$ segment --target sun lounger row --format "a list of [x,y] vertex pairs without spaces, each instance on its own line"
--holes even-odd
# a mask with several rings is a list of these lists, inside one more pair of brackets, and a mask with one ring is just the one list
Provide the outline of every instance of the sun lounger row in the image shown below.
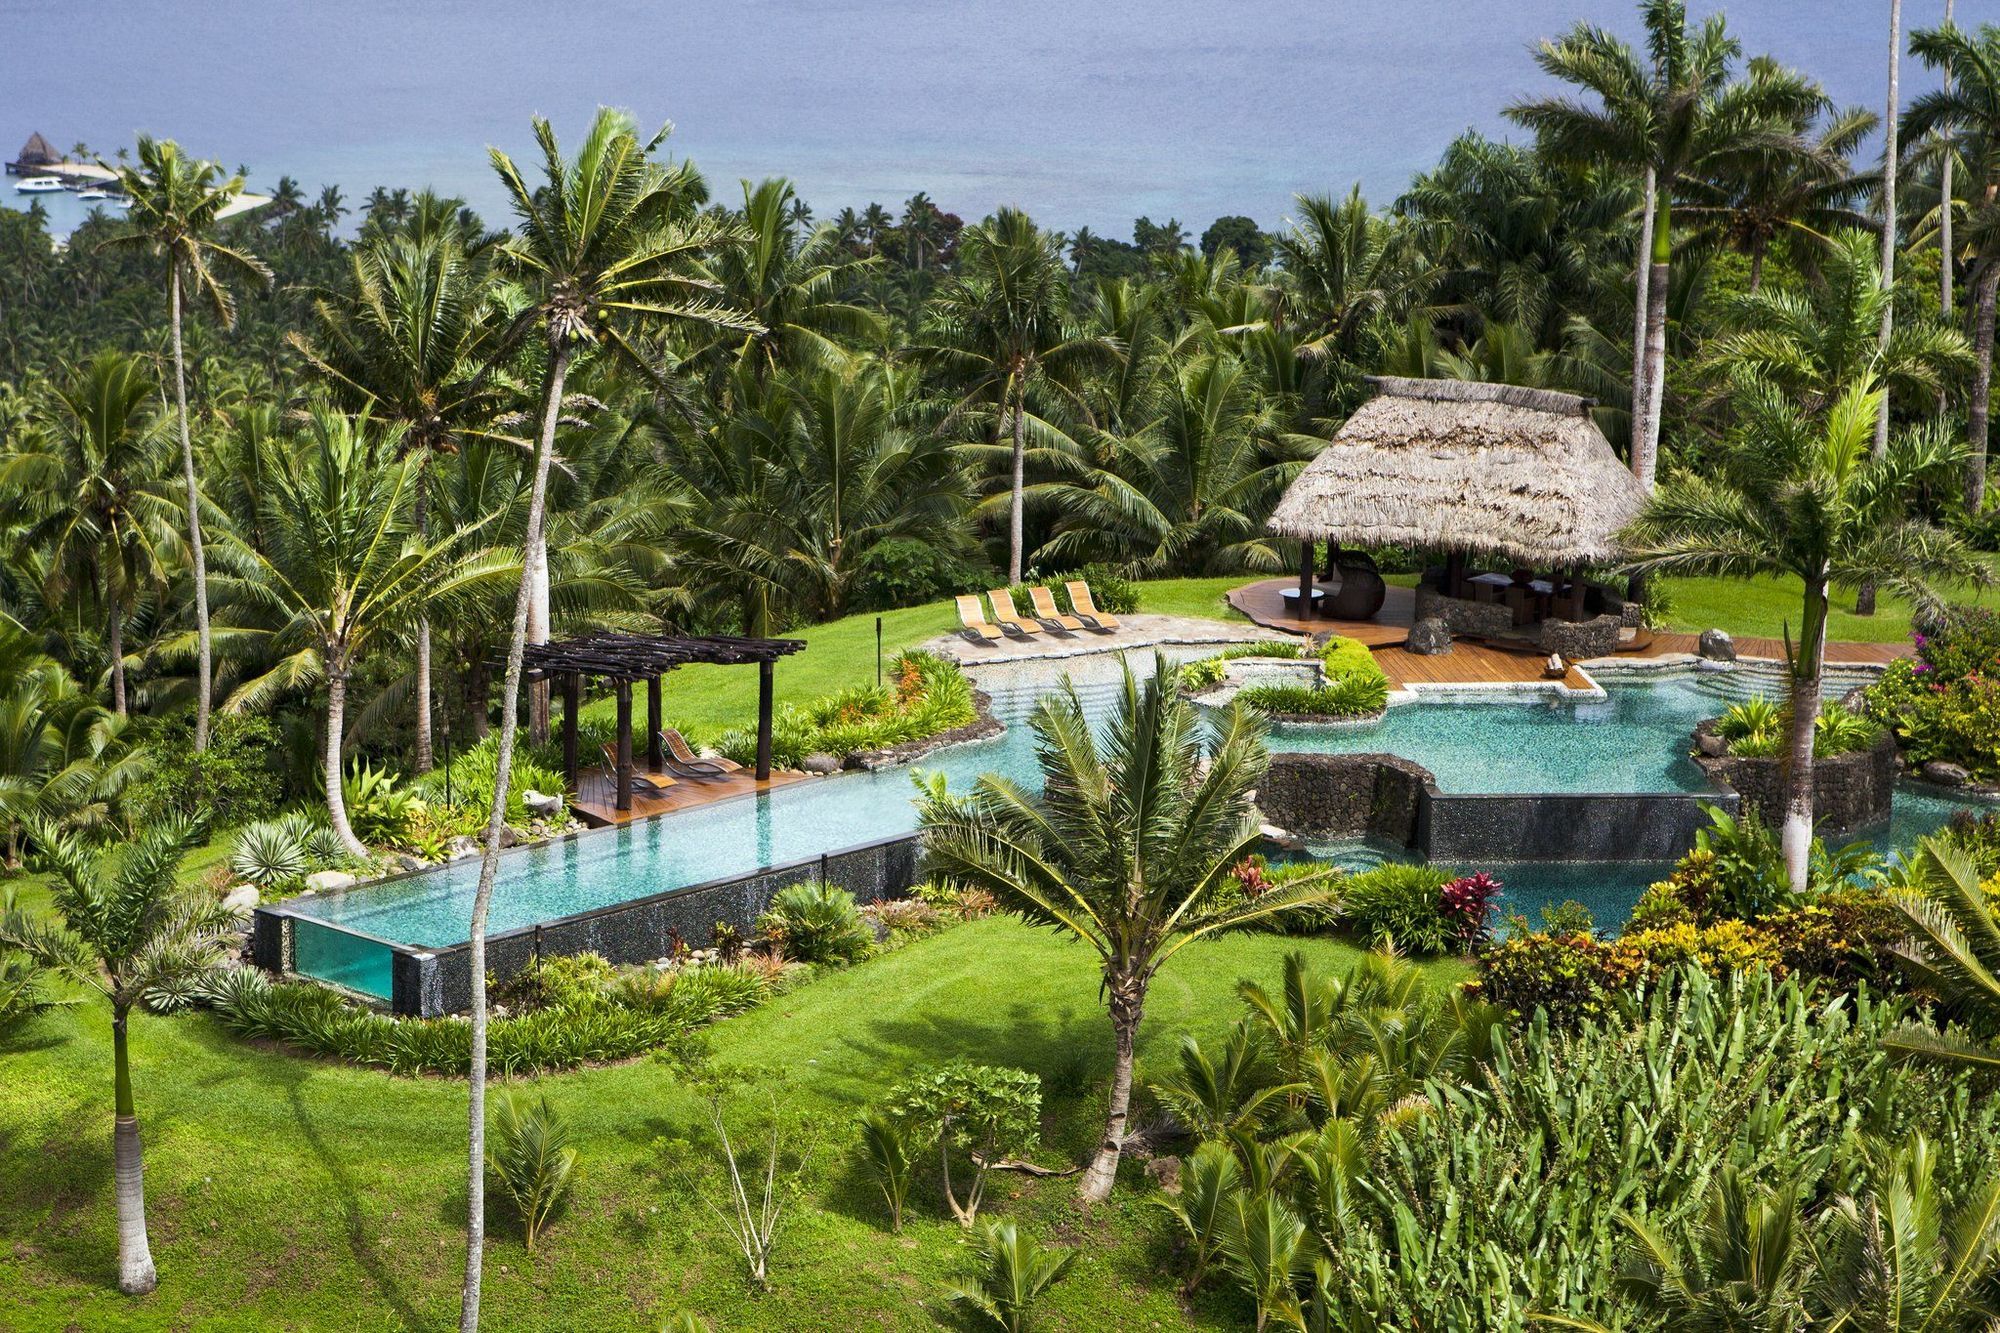
[[960,633],[970,641],[988,643],[1007,637],[1025,639],[1042,632],[1072,634],[1085,629],[1100,633],[1114,633],[1121,625],[1115,617],[1096,608],[1089,587],[1083,581],[1069,581],[1064,585],[1073,611],[1068,614],[1061,612],[1047,587],[1035,586],[1029,588],[1033,614],[1025,619],[1016,614],[1013,596],[1006,588],[989,591],[985,600],[990,604],[992,618],[989,622],[980,598],[974,594],[959,595],[956,600],[962,627]]
[[[696,753],[677,729],[668,726],[659,732],[665,775],[657,775],[636,767],[631,776],[631,790],[638,795],[660,795],[678,780],[711,781],[725,779],[742,768],[740,764],[726,758],[703,758]],[[606,743],[601,748],[603,759],[602,769],[604,776],[615,784],[617,773],[616,751],[612,744]]]

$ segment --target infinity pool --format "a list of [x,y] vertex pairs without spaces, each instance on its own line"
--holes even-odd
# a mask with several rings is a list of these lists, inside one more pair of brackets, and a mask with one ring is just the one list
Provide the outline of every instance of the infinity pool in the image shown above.
[[[1430,768],[1444,790],[1461,793],[1702,791],[1700,773],[1683,754],[1694,723],[1763,688],[1770,677],[1739,671],[1611,685],[1603,702],[1427,701],[1398,705],[1380,722],[1356,726],[1281,728],[1273,748],[1321,751],[1387,751]],[[915,831],[910,769],[893,769],[797,783],[769,793],[507,854],[492,903],[490,929],[496,933]],[[325,971],[354,972],[352,932],[420,947],[444,947],[464,941],[479,869],[475,859],[403,879],[288,903],[295,914],[337,929],[298,932],[301,971],[310,956],[325,958]],[[1038,780],[1031,735],[1023,723],[1048,687],[1045,679],[993,676],[982,680],[1006,735],[938,751],[918,765],[962,787],[991,771],[1031,786]],[[1089,711],[1101,715],[1116,702],[1115,658],[1065,662]],[[1949,802],[1910,803],[1911,836],[1948,818]],[[368,962],[363,989],[386,993],[386,957]]]

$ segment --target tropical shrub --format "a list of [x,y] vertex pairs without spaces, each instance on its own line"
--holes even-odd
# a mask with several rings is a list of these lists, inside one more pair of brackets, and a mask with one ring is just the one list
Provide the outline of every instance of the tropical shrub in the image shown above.
[[511,1202],[523,1225],[525,1248],[532,1253],[538,1237],[572,1185],[576,1156],[566,1123],[544,1095],[531,1100],[524,1094],[502,1094],[496,1101],[493,1127],[488,1139],[487,1170],[501,1194]]
[[402,786],[398,775],[365,762],[351,768],[343,779],[343,795],[350,823],[359,839],[373,846],[400,846],[405,842],[413,813],[420,803],[415,792]]
[[540,957],[532,965],[503,982],[488,980],[494,1001],[512,1011],[529,1012],[551,1009],[578,1011],[600,1008],[610,1004],[609,989],[619,976],[612,963],[594,952]]
[[859,1119],[863,1157],[883,1195],[888,1208],[892,1233],[901,1234],[904,1209],[914,1165],[909,1122],[892,1116],[878,1108],[864,1113]]
[[[951,1215],[969,1229],[976,1221],[988,1169],[1002,1157],[1031,1147],[1038,1136],[1041,1106],[1040,1079],[1027,1071],[956,1061],[921,1072],[892,1089],[879,1110],[900,1127],[905,1143],[913,1147],[936,1145],[940,1156],[942,1197]],[[952,1167],[955,1155],[964,1155],[963,1189],[953,1184]]]
[[[491,808],[497,777],[497,733],[466,750],[453,754],[451,762],[417,778],[410,789],[429,804],[444,804],[449,791],[449,805],[459,810],[476,812],[481,828]],[[510,780],[506,820],[510,826],[525,830],[531,822],[525,803],[525,792],[532,789],[545,794],[562,794],[568,785],[560,772],[537,761],[531,756],[517,751]]]
[[2000,616],[1983,608],[1954,608],[1927,631],[1915,634],[1916,659],[1893,662],[1867,691],[1869,710],[1893,730],[1907,760],[1916,765],[1938,760],[1959,765],[1979,781],[2000,782],[2000,651]]
[[1502,890],[1502,883],[1483,871],[1472,875],[1455,878],[1443,885],[1440,891],[1440,911],[1452,929],[1458,952],[1469,953],[1484,945],[1490,938],[1493,903]]
[[1372,947],[1386,945],[1414,957],[1451,953],[1459,938],[1459,922],[1446,911],[1441,891],[1454,878],[1451,872],[1431,866],[1387,863],[1345,878],[1340,885],[1341,920],[1358,941]]
[[1228,662],[1248,658],[1296,659],[1303,656],[1303,646],[1295,641],[1257,641],[1230,645],[1213,654],[1180,664],[1177,668],[1182,688],[1192,693],[1198,693],[1212,687],[1221,681]]
[[282,750],[270,720],[256,716],[222,713],[214,716],[207,750],[195,751],[189,726],[178,720],[166,722],[148,744],[146,772],[124,792],[124,808],[133,825],[140,828],[184,818],[203,834],[269,816],[280,806],[284,786],[272,758]]
[[841,888],[815,883],[794,884],[780,891],[758,921],[759,932],[790,960],[812,963],[852,963],[867,954],[875,939],[862,918],[852,895]]
[[[1789,725],[1786,710],[1766,698],[1756,698],[1732,706],[1716,720],[1715,733],[1726,742],[1730,755],[1743,758],[1776,757],[1780,753]],[[1826,704],[1815,721],[1814,757],[1824,759],[1867,749],[1880,739],[1883,727],[1872,718],[1837,702]]]
[[1548,931],[1512,934],[1489,947],[1481,956],[1477,987],[1482,998],[1526,1018],[1542,1013],[1550,1025],[1565,1030],[1610,1012],[1613,998],[1606,985],[1608,945],[1586,932]]
[[307,811],[293,811],[277,818],[257,821],[243,827],[237,834],[228,860],[232,874],[271,895],[293,891],[316,866],[346,860],[344,848],[338,858],[325,859],[326,844],[320,833],[331,834],[331,829]]
[[[913,650],[898,656],[890,665],[888,687],[853,686],[796,707],[780,707],[773,715],[772,760],[779,767],[798,767],[809,754],[824,753],[840,757],[924,739],[970,724],[977,718],[971,683],[953,662],[924,650]],[[756,746],[755,729],[734,729],[715,739],[716,750],[745,765],[754,761]]]
[[[1115,567],[1103,564],[1090,564],[1073,576],[1086,584],[1098,609],[1112,615],[1124,615],[1136,612],[1140,606],[1140,585],[1119,572]],[[1050,582],[1055,588],[1059,605],[1072,610],[1064,584],[1071,580],[1068,575],[1051,577]]]
[[1236,696],[1239,701],[1267,715],[1324,717],[1340,719],[1369,717],[1381,712],[1386,705],[1388,689],[1386,678],[1377,673],[1374,677],[1359,673],[1330,680],[1323,685],[1267,684],[1244,687]]
[[969,1279],[952,1287],[950,1298],[985,1317],[986,1322],[1006,1333],[1028,1333],[1034,1326],[1033,1309],[1045,1292],[1067,1275],[1077,1255],[1073,1249],[1049,1250],[1008,1221],[986,1223],[975,1251],[977,1265]]

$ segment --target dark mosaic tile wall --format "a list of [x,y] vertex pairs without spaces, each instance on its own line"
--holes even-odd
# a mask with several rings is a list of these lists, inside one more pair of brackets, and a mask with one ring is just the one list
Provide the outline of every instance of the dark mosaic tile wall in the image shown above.
[[1604,795],[1451,795],[1430,791],[1426,797],[1425,825],[1418,845],[1428,859],[1441,864],[1470,866],[1489,861],[1666,861],[1676,859],[1694,843],[1696,831],[1708,826],[1703,804],[1734,810],[1739,800],[1733,793]]

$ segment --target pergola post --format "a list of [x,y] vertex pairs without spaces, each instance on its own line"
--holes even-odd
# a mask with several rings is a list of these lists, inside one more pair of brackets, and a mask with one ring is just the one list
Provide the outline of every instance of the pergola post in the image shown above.
[[562,750],[565,779],[572,793],[578,789],[578,733],[580,702],[580,675],[574,671],[564,674],[563,696],[564,706],[562,733]]
[[1299,578],[1298,616],[1302,619],[1312,616],[1312,594],[1314,590],[1315,545],[1311,538],[1304,538],[1301,543]]
[[771,760],[774,690],[774,661],[767,659],[758,662],[759,679],[758,725],[755,768],[755,778],[760,781],[767,781],[771,775]]
[[622,811],[631,810],[632,768],[632,699],[631,682],[620,679],[615,686],[616,709],[615,780],[615,809]]
[[648,678],[647,697],[648,732],[646,752],[649,771],[660,771],[663,766],[663,758],[661,733],[664,725],[662,701],[662,679],[658,674]]

